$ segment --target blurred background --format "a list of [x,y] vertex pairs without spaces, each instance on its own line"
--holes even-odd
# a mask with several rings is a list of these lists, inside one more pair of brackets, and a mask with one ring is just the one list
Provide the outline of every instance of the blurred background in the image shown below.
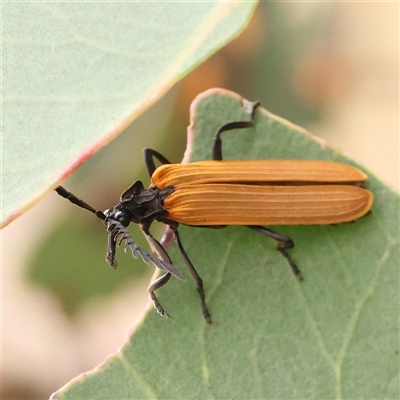
[[[180,162],[185,148],[190,103],[201,92],[215,86],[233,90],[249,100],[260,100],[264,108],[307,129],[366,167],[396,191],[399,186],[399,4],[372,2],[301,2],[279,3],[267,2],[258,6],[248,27],[242,34],[176,85],[168,94],[138,119],[110,145],[84,164],[64,185],[97,209],[103,210],[115,204],[121,192],[137,179],[148,182],[141,153],[142,147],[156,148],[173,162]],[[143,312],[148,302],[147,286],[154,271],[139,260],[134,263],[130,256],[118,251],[119,268],[114,272],[105,262],[106,233],[103,225],[89,213],[72,206],[54,193],[2,231],[2,301],[3,305],[2,350],[2,399],[28,399],[45,398],[73,377],[98,365],[123,345],[136,318]],[[131,234],[141,245],[146,246],[140,232],[132,228]]]

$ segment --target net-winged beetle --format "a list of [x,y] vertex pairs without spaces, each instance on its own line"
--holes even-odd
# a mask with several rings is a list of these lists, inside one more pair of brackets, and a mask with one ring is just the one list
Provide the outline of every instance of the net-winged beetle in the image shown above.
[[[286,258],[297,278],[302,279],[299,269],[288,253],[294,245],[291,239],[262,225],[313,225],[336,224],[355,220],[366,214],[372,206],[373,194],[363,187],[367,177],[364,173],[349,165],[330,161],[300,160],[269,160],[223,161],[221,134],[227,131],[252,127],[255,114],[259,103],[253,102],[250,121],[238,121],[225,124],[215,134],[211,161],[203,161],[186,164],[172,164],[156,150],[144,149],[144,158],[151,180],[151,185],[147,188],[138,180],[120,196],[120,202],[112,209],[101,213],[60,186],[55,189],[57,193],[74,204],[93,213],[106,224],[109,236],[106,260],[113,268],[117,266],[115,258],[116,245],[125,242],[125,248],[130,248],[135,257],[139,254],[145,262],[152,263],[162,271],[163,275],[153,282],[148,289],[158,313],[168,315],[159,302],[154,292],[166,284],[172,275],[183,281],[183,276],[174,266],[168,254],[159,241],[152,236],[149,230],[153,221],[159,221],[169,226],[173,232],[180,251],[195,281],[200,298],[203,315],[207,323],[211,323],[211,316],[205,301],[203,282],[184,249],[178,231],[179,224],[202,227],[219,228],[229,225],[243,225],[277,241],[277,250]],[[127,229],[130,222],[138,224],[149,242],[154,253],[148,253],[134,242]],[[163,164],[156,169],[154,158]]]

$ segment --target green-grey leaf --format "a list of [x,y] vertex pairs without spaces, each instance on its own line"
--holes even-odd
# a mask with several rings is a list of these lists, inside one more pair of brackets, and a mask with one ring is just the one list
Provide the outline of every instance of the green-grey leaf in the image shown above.
[[5,225],[29,208],[89,157],[119,134],[128,124],[168,90],[177,81],[241,31],[249,19],[256,2],[157,2],[10,2],[2,4],[2,132],[3,147],[2,174],[2,199],[1,222]]
[[[293,275],[285,259],[274,249],[275,243],[244,227],[230,227],[218,230],[199,228],[180,227],[180,236],[191,259],[204,281],[207,301],[214,321],[213,326],[205,325],[196,291],[178,251],[171,247],[170,253],[177,267],[187,275],[188,283],[173,279],[159,291],[159,299],[170,314],[170,319],[160,318],[152,308],[119,354],[113,356],[101,367],[76,379],[54,395],[63,399],[183,398],[187,399],[212,398],[280,399],[375,398],[395,399],[399,397],[399,292],[398,287],[399,261],[399,198],[369,173],[368,188],[376,195],[371,214],[353,223],[335,226],[275,227],[279,232],[292,238],[297,246],[291,252],[306,279],[300,283]],[[296,127],[262,109],[256,115],[256,128],[227,132],[222,139],[225,159],[267,159],[272,158],[325,159],[356,164]],[[239,95],[216,89],[199,96],[192,107],[191,161],[210,158],[213,133],[224,123],[248,118]]]

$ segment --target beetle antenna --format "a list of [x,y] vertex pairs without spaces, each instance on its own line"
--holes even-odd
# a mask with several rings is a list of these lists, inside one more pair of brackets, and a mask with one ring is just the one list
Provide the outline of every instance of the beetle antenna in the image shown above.
[[[114,243],[120,245],[125,241],[124,248],[125,253],[130,248],[132,254],[135,259],[140,255],[140,256],[146,264],[152,264],[164,272],[170,273],[174,275],[179,279],[184,280],[184,278],[180,272],[171,264],[159,258],[153,254],[148,252],[141,247],[135,243],[126,227],[125,227],[118,221],[114,219],[110,219],[106,221],[107,225],[107,229],[109,233],[113,239]],[[114,266],[116,262],[112,255],[107,254],[107,260],[110,264],[110,265]]]
[[58,186],[55,190],[58,194],[68,200],[72,203],[95,214],[97,217],[104,221],[106,218],[103,212],[95,210],[95,209],[82,200],[80,199],[70,192],[69,192],[64,188],[62,186]]

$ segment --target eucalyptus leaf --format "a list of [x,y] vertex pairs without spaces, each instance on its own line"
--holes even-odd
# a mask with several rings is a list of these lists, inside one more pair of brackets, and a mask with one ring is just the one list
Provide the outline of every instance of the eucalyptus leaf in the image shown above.
[[[399,198],[361,166],[356,166],[369,174],[368,188],[376,195],[371,214],[355,222],[334,226],[274,227],[277,231],[292,238],[296,245],[291,254],[298,264],[305,279],[302,283],[296,279],[285,260],[275,249],[276,243],[244,227],[228,227],[220,230],[180,226],[180,236],[187,252],[204,282],[207,301],[214,321],[211,326],[204,322],[197,293],[178,251],[172,245],[169,251],[176,267],[186,275],[188,283],[173,279],[158,292],[159,299],[170,315],[170,319],[160,318],[152,307],[137,326],[125,347],[107,360],[105,364],[77,378],[52,396],[61,399],[186,398],[306,399],[349,398],[394,399],[399,397],[399,292],[398,287],[399,265]],[[225,159],[322,159],[358,165],[293,124],[260,109],[256,113],[255,127],[226,133],[222,140]],[[192,105],[187,161],[210,159],[213,136],[218,127],[228,122],[249,119],[240,96],[217,88],[200,95]]]
[[240,32],[246,25],[257,2],[95,2],[7,2],[2,4],[2,147],[2,195],[1,224],[6,225],[36,203],[87,159],[113,139],[139,115],[159,98],[180,79]]

